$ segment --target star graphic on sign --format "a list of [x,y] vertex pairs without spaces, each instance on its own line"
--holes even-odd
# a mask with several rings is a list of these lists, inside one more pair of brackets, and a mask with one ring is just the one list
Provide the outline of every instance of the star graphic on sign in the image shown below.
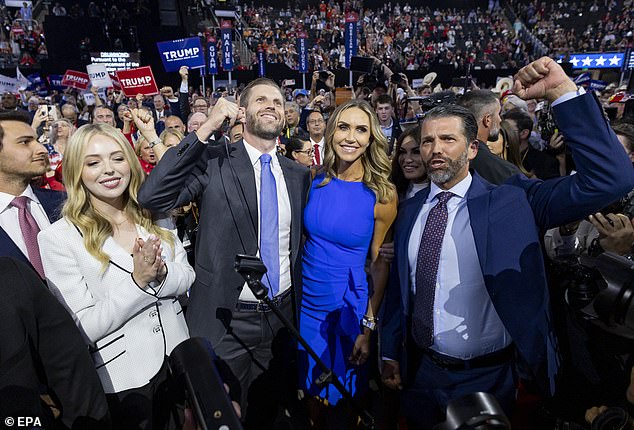
[[578,64],[580,60],[573,56],[571,60],[570,59],[570,63],[572,63],[575,68],[578,67]]
[[611,66],[613,65],[618,66],[621,59],[618,56],[614,55],[613,57],[609,59],[609,65]]
[[599,66],[605,66],[605,62],[609,59],[606,58],[603,58],[602,54],[599,58],[595,59],[596,65]]
[[591,66],[592,60],[589,56],[586,56],[586,58],[582,60],[582,67]]

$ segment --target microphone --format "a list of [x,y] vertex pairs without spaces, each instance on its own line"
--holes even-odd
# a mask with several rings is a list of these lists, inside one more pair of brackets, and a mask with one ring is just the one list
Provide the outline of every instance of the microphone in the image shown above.
[[198,425],[203,430],[221,429],[232,430],[241,430],[242,426],[224,387],[224,382],[218,369],[217,356],[208,340],[198,337],[194,337],[181,342],[172,352],[169,359],[170,368],[175,379],[185,391]]

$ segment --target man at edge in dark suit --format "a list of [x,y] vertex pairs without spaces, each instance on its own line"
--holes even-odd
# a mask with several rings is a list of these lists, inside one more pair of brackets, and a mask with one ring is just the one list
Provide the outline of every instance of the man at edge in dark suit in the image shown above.
[[37,233],[59,219],[61,206],[65,197],[65,193],[30,187],[32,179],[46,173],[48,154],[46,148],[37,141],[37,136],[31,126],[26,113],[18,112],[2,112],[0,116],[0,256],[12,257],[32,266],[43,279],[44,277],[39,251],[36,239]]
[[[0,303],[0,422],[7,423],[7,417],[28,416],[33,419],[38,418],[41,428],[54,429],[109,429],[109,418],[107,402],[93,363],[80,332],[68,312],[46,288],[33,270],[23,263],[11,258],[0,257],[0,295],[2,299]],[[50,395],[39,397],[44,386]],[[50,405],[51,398],[55,398],[55,405]]]
[[552,391],[557,367],[555,342],[550,324],[550,306],[540,242],[540,231],[580,219],[624,195],[634,184],[634,172],[595,97],[578,89],[558,64],[548,57],[544,57],[521,69],[515,77],[514,93],[525,99],[546,98],[552,103],[554,113],[577,162],[577,175],[542,181],[517,175],[495,187],[468,169],[478,150],[476,120],[468,110],[459,106],[442,106],[429,111],[421,126],[421,155],[432,182],[429,189],[402,203],[394,229],[395,262],[386,294],[382,335],[383,377],[386,386],[403,390],[403,410],[414,428],[430,428],[442,420],[448,403],[467,394],[482,391],[493,394],[508,414],[512,411],[515,395],[514,357],[519,357],[541,387]]

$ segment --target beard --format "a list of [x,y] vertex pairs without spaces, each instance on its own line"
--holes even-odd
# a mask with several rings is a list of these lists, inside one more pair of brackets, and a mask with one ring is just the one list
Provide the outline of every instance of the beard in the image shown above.
[[447,163],[447,167],[440,169],[433,169],[431,166],[431,159],[429,162],[425,162],[425,168],[432,182],[438,185],[442,185],[452,180],[464,166],[468,164],[468,152],[466,149],[457,159],[453,160],[447,157],[431,157],[434,158],[441,158]]
[[489,131],[488,138],[487,140],[490,142],[498,141],[500,130],[499,126],[498,128],[492,129]]
[[268,140],[274,139],[280,135],[284,127],[284,121],[278,121],[278,123],[273,123],[265,122],[257,116],[259,113],[246,112],[246,119],[245,128],[252,134],[260,138]]

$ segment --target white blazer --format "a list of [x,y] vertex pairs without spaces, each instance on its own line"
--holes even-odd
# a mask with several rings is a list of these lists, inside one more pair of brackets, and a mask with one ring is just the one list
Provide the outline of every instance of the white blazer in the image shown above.
[[[104,242],[103,251],[110,256],[110,262],[103,273],[101,263],[86,251],[80,231],[63,217],[38,235],[38,239],[45,273],[50,289],[69,310],[86,340],[105,392],[114,393],[146,385],[159,371],[166,355],[170,354],[174,347],[190,336],[177,296],[184,294],[194,281],[196,273],[186,261],[186,254],[181,242],[175,236],[175,250],[163,243],[163,254],[168,270],[165,280],[159,285],[155,283],[145,290],[138,287],[132,279],[133,258],[110,237]],[[150,233],[137,225],[138,236],[146,240]]]

